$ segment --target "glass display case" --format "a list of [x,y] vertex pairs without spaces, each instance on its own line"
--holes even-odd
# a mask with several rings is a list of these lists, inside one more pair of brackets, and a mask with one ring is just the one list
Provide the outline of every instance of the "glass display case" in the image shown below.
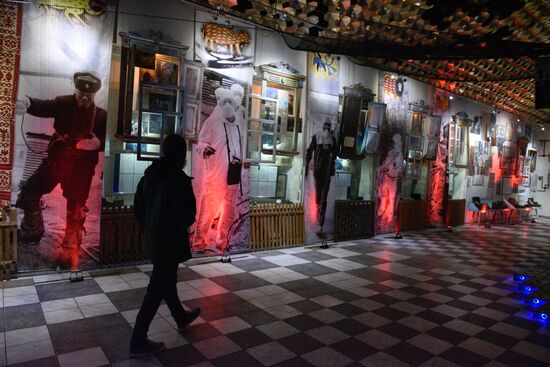
[[277,147],[280,147],[281,143],[279,136],[278,121],[278,100],[269,98],[252,95],[249,107],[247,147],[247,160],[255,162],[274,162],[277,155]]
[[106,157],[106,169],[112,170],[106,174],[109,188],[104,189],[106,195],[119,194],[133,194],[137,183],[152,160],[159,158],[164,137],[172,132],[187,136],[195,132],[194,124],[195,120],[187,118],[189,105],[195,105],[194,113],[198,115],[198,98],[188,95],[186,84],[193,84],[187,80],[195,80],[194,88],[188,88],[199,95],[202,79],[201,75],[202,69],[195,66],[194,73],[189,72],[185,60],[187,47],[167,39],[151,38],[147,35],[132,32],[130,33],[120,33],[121,41],[118,110],[115,138],[108,141],[110,156]]
[[451,199],[464,199],[466,195],[467,178],[466,178],[472,167],[470,164],[470,152],[469,119],[465,113],[458,113],[453,116],[449,126],[448,154],[449,184],[449,195]]
[[344,86],[344,94],[340,96],[340,107],[339,150],[336,171],[336,200],[373,200],[373,189],[374,174],[381,129],[384,123],[386,104],[373,102],[374,93],[360,84]]
[[138,116],[138,125],[137,154],[138,160],[148,160],[159,159],[163,141],[165,136],[173,133],[183,135],[185,127],[184,123],[185,116],[182,110],[184,97],[184,88],[180,87],[148,82],[140,82]]
[[251,164],[250,173],[250,195],[253,201],[257,202],[278,200],[290,202],[301,202],[301,195],[303,160],[300,155],[303,150],[301,108],[300,104],[303,84],[305,78],[289,65],[282,63],[275,63],[256,67],[248,107],[248,115],[246,153],[246,160]]
[[367,153],[374,154],[377,149],[379,138],[379,133],[384,120],[385,110],[385,104],[373,103],[375,94],[369,89],[368,89],[359,84],[344,87],[344,93],[341,97],[340,106],[341,104],[339,138],[339,151],[338,156],[345,159],[360,160],[364,158]]

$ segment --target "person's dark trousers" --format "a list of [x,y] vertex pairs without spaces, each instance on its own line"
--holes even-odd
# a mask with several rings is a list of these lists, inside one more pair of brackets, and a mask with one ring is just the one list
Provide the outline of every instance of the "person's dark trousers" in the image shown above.
[[177,277],[178,263],[154,263],[153,269],[144,299],[136,319],[133,334],[133,341],[138,342],[142,341],[146,339],[149,327],[159,307],[162,300],[164,299],[178,325],[182,325],[185,321],[187,317],[187,313],[182,306],[177,293]]

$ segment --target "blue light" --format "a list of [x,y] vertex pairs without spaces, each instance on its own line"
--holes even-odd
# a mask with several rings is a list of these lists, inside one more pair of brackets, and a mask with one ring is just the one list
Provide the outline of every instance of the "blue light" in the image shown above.
[[541,319],[546,320],[547,320],[548,316],[546,313],[541,313]]
[[535,304],[539,304],[540,300],[536,298],[534,298],[532,302]]
[[525,276],[521,275],[519,276],[519,280],[525,280]]
[[527,292],[531,292],[532,288],[531,290],[531,287],[527,286],[526,288],[525,286],[525,291]]

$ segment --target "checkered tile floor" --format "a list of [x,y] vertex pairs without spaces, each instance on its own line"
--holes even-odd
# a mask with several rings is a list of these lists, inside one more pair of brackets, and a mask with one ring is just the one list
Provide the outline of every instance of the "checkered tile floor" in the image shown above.
[[183,303],[188,308],[200,306],[203,310],[201,317],[181,336],[175,330],[175,324],[164,304],[150,328],[150,338],[166,342],[169,349],[157,356],[141,360],[128,360],[128,346],[136,313],[144,295],[151,266],[142,266],[106,275],[97,273],[79,283],[68,283],[59,275],[42,276],[4,283],[2,296],[0,361],[4,364],[24,366],[199,366],[304,366],[335,367],[351,365],[374,366],[544,366],[550,364],[550,326],[531,320],[529,313],[514,295],[510,276],[514,271],[549,263],[550,235],[548,222],[489,228],[466,226],[452,232],[432,231],[409,233],[401,241],[384,237],[341,243],[326,250],[315,248],[294,248],[235,257],[232,264],[213,263],[183,266],[179,270],[178,290]]

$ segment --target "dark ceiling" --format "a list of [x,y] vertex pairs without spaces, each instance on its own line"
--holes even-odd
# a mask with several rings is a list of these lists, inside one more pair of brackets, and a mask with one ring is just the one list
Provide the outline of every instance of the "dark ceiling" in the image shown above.
[[500,0],[314,0],[191,0],[193,3],[249,21],[261,26],[281,32],[290,47],[298,50],[326,52],[348,55],[353,62],[406,75],[443,89],[513,113],[524,119],[540,123],[550,123],[549,110],[535,110],[535,58],[550,54],[550,0],[526,1]]

